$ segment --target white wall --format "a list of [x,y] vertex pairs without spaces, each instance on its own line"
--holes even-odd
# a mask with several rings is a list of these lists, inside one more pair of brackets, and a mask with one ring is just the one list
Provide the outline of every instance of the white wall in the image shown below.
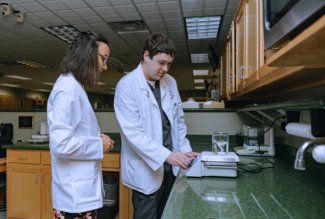
[[[185,119],[188,129],[188,134],[208,135],[215,131],[226,131],[230,134],[235,134],[235,133],[240,126],[241,128],[245,121],[250,121],[250,118],[239,113],[231,112],[185,112]],[[0,112],[0,122],[13,123],[14,127],[14,137],[13,141],[16,142],[19,140],[25,141],[30,138],[32,134],[38,134],[40,127],[40,121],[46,121],[46,112]],[[100,126],[102,132],[121,132],[115,116],[115,112],[96,112],[97,119]],[[18,129],[18,116],[34,116],[34,123],[32,129]]]

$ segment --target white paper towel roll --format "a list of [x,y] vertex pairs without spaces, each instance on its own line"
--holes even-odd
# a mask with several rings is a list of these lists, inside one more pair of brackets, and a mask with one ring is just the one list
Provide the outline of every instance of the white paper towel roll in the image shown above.
[[312,152],[312,155],[316,162],[321,163],[323,163],[324,165],[325,161],[325,145],[317,145],[319,146],[315,146]]
[[290,123],[286,125],[286,131],[288,134],[300,137],[311,139],[315,139],[311,132],[311,126],[310,124],[300,123]]

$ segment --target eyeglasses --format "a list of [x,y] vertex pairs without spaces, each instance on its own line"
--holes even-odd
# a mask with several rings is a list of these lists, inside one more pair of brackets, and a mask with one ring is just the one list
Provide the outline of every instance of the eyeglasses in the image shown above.
[[101,58],[104,64],[108,65],[108,56],[104,56],[104,55],[98,53],[98,54]]

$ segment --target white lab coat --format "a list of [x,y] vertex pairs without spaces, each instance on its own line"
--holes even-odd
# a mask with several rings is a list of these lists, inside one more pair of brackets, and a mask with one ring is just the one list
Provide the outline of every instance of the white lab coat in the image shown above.
[[[121,138],[122,142],[121,153],[121,176],[123,184],[129,187],[145,194],[150,194],[156,191],[160,188],[163,178],[163,164],[171,152],[162,145],[163,137],[160,110],[156,100],[146,81],[142,68],[140,64],[136,69],[121,79],[117,86],[115,94],[114,107],[117,118],[121,128]],[[192,151],[190,144],[186,136],[187,131],[184,121],[184,114],[181,105],[181,101],[175,79],[171,76],[167,74],[160,80],[160,89],[161,93],[162,107],[170,121],[174,151],[188,152]],[[179,172],[179,167],[173,167],[173,171],[175,175]]]
[[101,164],[103,157],[103,150],[102,141],[100,137],[100,131],[95,114],[89,101],[86,93],[83,88],[74,77],[72,74],[65,76],[61,75],[56,82],[50,95],[47,108],[47,118],[49,126],[52,176],[52,200],[53,208],[63,211],[75,213],[78,212],[83,212],[100,208],[103,206],[103,196],[102,191],[103,186]]

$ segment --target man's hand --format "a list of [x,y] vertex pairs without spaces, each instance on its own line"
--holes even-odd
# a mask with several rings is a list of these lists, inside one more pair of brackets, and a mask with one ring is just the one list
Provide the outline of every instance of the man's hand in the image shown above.
[[185,155],[193,160],[194,159],[200,154],[196,152],[188,152],[186,153],[185,154]]
[[[168,163],[175,166],[178,166],[183,169],[187,169],[187,168],[189,164],[192,159],[192,157],[190,157],[195,155],[187,156],[186,154],[179,152],[173,152],[167,157],[166,162]],[[191,153],[190,151],[189,153]]]

